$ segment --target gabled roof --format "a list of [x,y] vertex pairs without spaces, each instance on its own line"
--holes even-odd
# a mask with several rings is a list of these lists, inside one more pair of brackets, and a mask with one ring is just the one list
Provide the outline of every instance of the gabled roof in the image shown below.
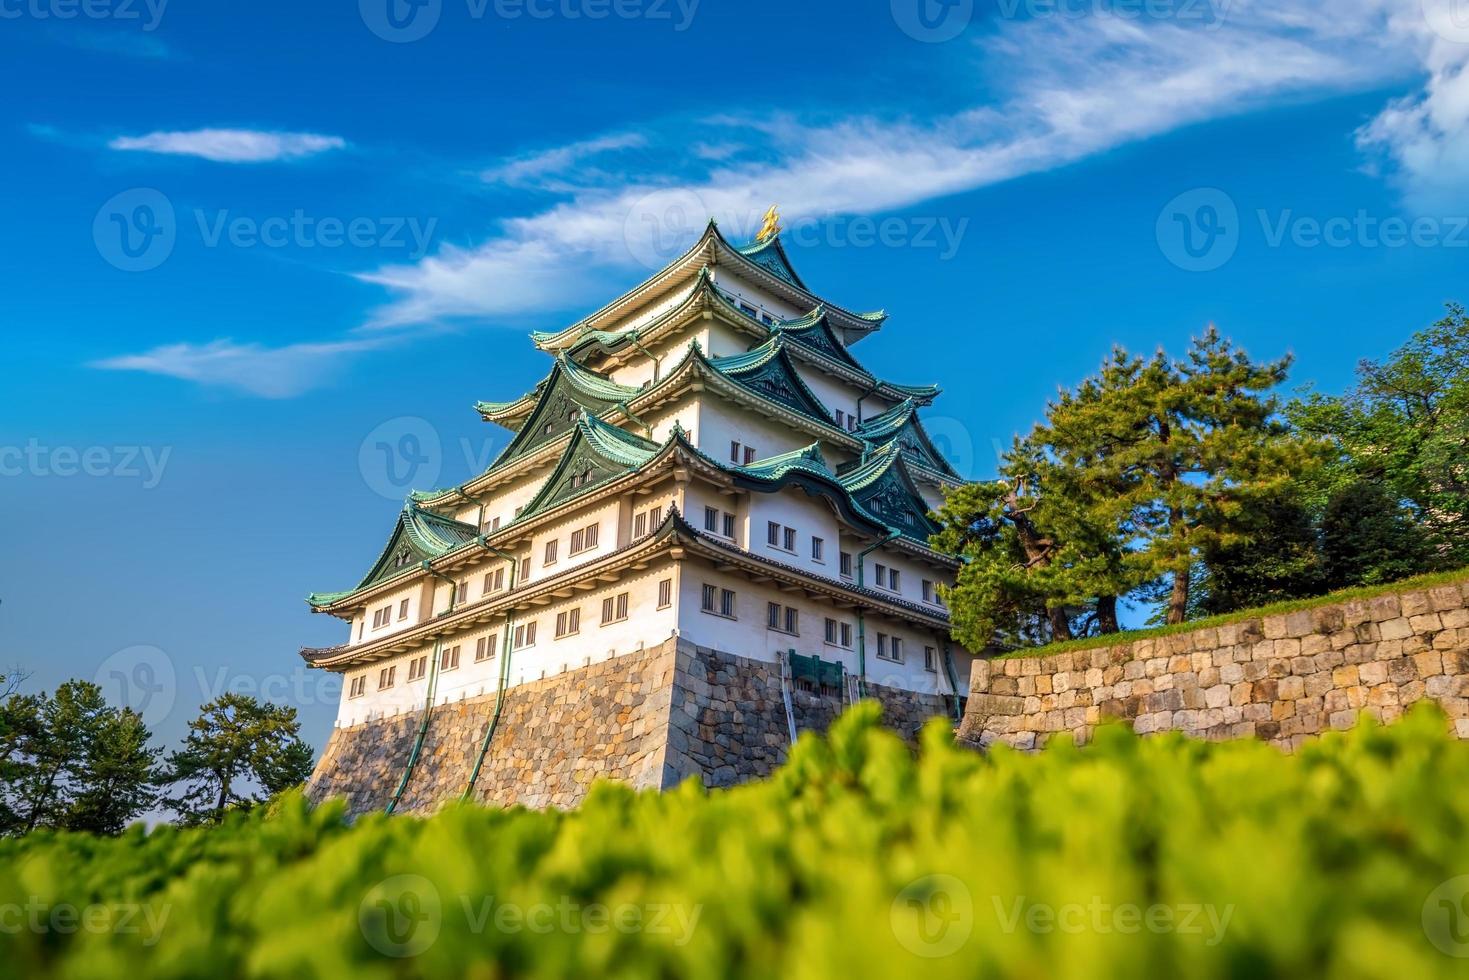
[[928,515],[928,509],[905,463],[901,449],[895,441],[873,449],[855,468],[839,477],[841,484],[860,506],[882,522],[909,539],[927,546],[929,538],[941,529]]
[[602,421],[584,410],[578,416],[572,436],[556,468],[537,493],[522,509],[515,520],[522,521],[544,510],[595,489],[607,481],[635,469],[655,456],[660,445]]
[[355,588],[343,591],[309,594],[307,602],[315,608],[329,606],[369,586],[417,569],[425,561],[432,560],[476,538],[479,529],[419,508],[411,498],[403,508],[380,556]]
[[510,442],[491,465],[493,469],[563,435],[576,425],[579,412],[586,411],[597,415],[623,403],[638,392],[638,388],[621,385],[580,365],[564,354],[557,357],[550,374],[537,386],[535,406]]
[[607,328],[645,302],[650,289],[664,289],[684,283],[702,268],[726,261],[753,274],[799,308],[824,304],[832,315],[834,325],[851,342],[880,328],[886,317],[885,312],[858,313],[847,310],[812,293],[795,272],[777,236],[741,248],[733,245],[724,238],[712,219],[700,238],[687,252],[675,259],[657,273],[594,313],[561,330],[536,332],[532,335],[542,349],[563,349],[589,334],[608,333]]
[[749,390],[814,419],[831,424],[832,414],[803,380],[792,362],[786,348],[787,341],[778,333],[764,343],[744,353],[707,359],[715,370]]
[[962,482],[962,479],[933,444],[922,425],[917,412],[917,402],[910,398],[897,404],[885,412],[860,423],[855,431],[857,435],[878,446],[896,443],[908,460],[952,482]]
[[781,243],[778,233],[735,248],[737,252],[756,264],[780,277],[787,282],[809,292],[805,284],[795,270]]

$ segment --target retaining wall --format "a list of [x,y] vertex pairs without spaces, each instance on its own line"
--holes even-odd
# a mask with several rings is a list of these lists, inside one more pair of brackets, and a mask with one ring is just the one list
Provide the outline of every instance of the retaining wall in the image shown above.
[[1139,734],[1174,730],[1211,740],[1253,736],[1290,748],[1323,731],[1352,727],[1363,712],[1389,723],[1415,702],[1431,699],[1443,707],[1458,737],[1469,738],[1469,581],[1379,596],[1089,650],[975,662],[971,678],[971,694],[959,733],[959,740],[983,746],[999,741],[1029,750],[1062,731],[1084,742],[1103,718],[1125,719]]

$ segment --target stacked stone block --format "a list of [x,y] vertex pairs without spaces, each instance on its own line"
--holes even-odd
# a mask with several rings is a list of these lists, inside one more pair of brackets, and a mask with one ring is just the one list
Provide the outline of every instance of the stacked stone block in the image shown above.
[[998,741],[1030,750],[1061,731],[1085,741],[1104,718],[1121,718],[1142,734],[1173,730],[1208,739],[1255,737],[1292,749],[1321,732],[1352,727],[1362,712],[1391,723],[1413,704],[1428,699],[1440,704],[1458,737],[1469,738],[1469,582],[1379,596],[1090,650],[977,662],[973,667],[970,697],[959,739],[982,747]]

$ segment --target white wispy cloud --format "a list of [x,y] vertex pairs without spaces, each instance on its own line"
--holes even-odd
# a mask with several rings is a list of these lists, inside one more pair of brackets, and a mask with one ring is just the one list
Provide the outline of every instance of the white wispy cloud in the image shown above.
[[227,338],[201,344],[179,343],[160,346],[143,353],[118,356],[93,362],[90,366],[101,369],[135,371],[187,380],[205,385],[221,387],[264,398],[291,398],[327,382],[344,366],[345,357],[388,346],[393,340],[387,337],[357,337],[330,341],[301,343],[272,347],[255,343],[241,344]]
[[1415,71],[1414,34],[1394,23],[1395,5],[1362,0],[1297,4],[1285,11],[1241,0],[1230,7],[1228,21],[1209,29],[1187,24],[1111,17],[1047,18],[1009,25],[983,43],[989,74],[1021,81],[1011,95],[992,105],[977,105],[927,123],[862,117],[810,128],[791,118],[709,120],[727,132],[740,126],[782,152],[754,163],[726,164],[716,160],[695,178],[586,189],[539,213],[505,221],[498,234],[474,249],[448,249],[417,264],[384,267],[360,278],[390,288],[396,298],[375,314],[374,324],[396,326],[451,317],[493,316],[579,303],[606,287],[598,269],[635,267],[648,228],[663,235],[671,206],[682,212],[686,234],[712,215],[728,228],[750,232],[769,201],[780,201],[788,219],[877,213],[1063,165],[1115,147],[1192,124],[1239,113],[1288,97],[1360,89]]
[[[1383,154],[1398,178],[1421,187],[1469,172],[1469,83],[1463,68],[1469,44],[1453,48],[1426,26],[1420,0],[1297,0],[1290,4],[1235,0],[1210,24],[1110,17],[1049,17],[1003,23],[975,44],[976,69],[998,96],[920,122],[900,114],[903,107],[811,125],[793,116],[709,117],[692,137],[686,119],[662,134],[650,123],[635,136],[602,136],[508,161],[480,175],[501,185],[554,190],[564,199],[535,213],[502,221],[476,248],[448,247],[418,262],[385,266],[358,276],[389,291],[390,299],[353,338],[303,346],[289,358],[310,360],[315,349],[331,349],[333,358],[360,350],[358,338],[386,328],[408,329],[456,318],[489,318],[578,307],[649,264],[649,234],[658,260],[682,250],[711,215],[733,233],[750,232],[768,203],[778,200],[788,220],[880,213],[1056,167],[1173,130],[1278,103],[1428,79],[1422,91],[1390,105],[1358,135],[1363,146]],[[663,163],[636,180],[613,179],[590,165],[597,155],[635,148]],[[145,355],[193,370],[197,359],[170,353]],[[701,150],[738,144],[739,154]]]
[[1424,0],[1422,21],[1405,20],[1404,27],[1418,31],[1427,79],[1421,91],[1394,101],[1358,132],[1358,146],[1387,162],[1391,175],[1414,206],[1430,214],[1451,207],[1461,214],[1469,184],[1469,26],[1458,13],[1456,0]]
[[[618,151],[646,146],[646,137],[638,133],[619,133],[606,135],[540,151],[511,159],[481,172],[480,177],[483,182],[521,188],[532,188],[561,191],[590,183],[592,177],[603,178],[609,176],[606,172],[585,166],[589,159]],[[575,181],[567,181],[567,175],[574,167],[577,171]]]
[[112,150],[149,152],[160,154],[193,156],[217,162],[238,163],[252,163],[294,160],[345,147],[347,143],[340,137],[313,133],[281,132],[219,128],[207,128],[187,131],[157,131],[137,136],[117,136],[107,144]]

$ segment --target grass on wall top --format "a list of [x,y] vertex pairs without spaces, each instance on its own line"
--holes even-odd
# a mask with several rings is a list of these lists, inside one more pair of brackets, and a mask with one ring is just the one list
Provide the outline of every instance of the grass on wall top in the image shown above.
[[1387,584],[1349,588],[1312,597],[1293,600],[1187,621],[1182,623],[1087,637],[1037,647],[1023,648],[1005,653],[996,660],[1026,657],[1045,657],[1061,653],[1121,645],[1138,640],[1187,632],[1240,622],[1261,617],[1283,614],[1360,599],[1419,590],[1469,580],[1469,567],[1454,570],[1417,576]]

